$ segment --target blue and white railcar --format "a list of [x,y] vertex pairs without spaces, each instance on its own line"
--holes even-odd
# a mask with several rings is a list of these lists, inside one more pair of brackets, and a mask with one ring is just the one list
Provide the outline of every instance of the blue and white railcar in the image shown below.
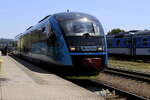
[[64,72],[69,73],[73,73],[76,75],[88,75],[97,74],[104,69],[107,65],[107,48],[106,37],[105,37],[103,29],[99,21],[94,17],[90,15],[82,13],[72,12],[68,12],[64,13],[59,13],[49,16],[46,17],[40,21],[39,21],[37,25],[30,27],[23,33],[15,37],[18,42],[17,49],[16,53],[21,56],[30,60],[31,61],[39,63],[39,62],[46,63],[49,67],[54,69],[60,72]]
[[135,55],[138,56],[150,56],[150,31],[140,31],[142,32],[137,32],[134,36],[134,41],[135,41],[134,45],[136,46],[132,47],[135,49]]
[[107,36],[108,46],[108,53],[111,55],[124,57],[128,57],[128,58],[130,57],[136,59],[142,59],[146,61],[147,60],[149,60],[150,56],[150,31],[148,30],[144,30],[146,31],[138,31],[133,33],[135,34],[130,34],[130,32],[123,32],[123,34],[112,35],[108,36],[110,35]]
[[130,41],[131,43],[132,38],[131,35],[129,35],[125,33],[123,34],[113,35],[107,36],[108,49],[108,53],[110,54],[114,54],[115,56],[115,54],[126,55],[130,55],[132,51]]

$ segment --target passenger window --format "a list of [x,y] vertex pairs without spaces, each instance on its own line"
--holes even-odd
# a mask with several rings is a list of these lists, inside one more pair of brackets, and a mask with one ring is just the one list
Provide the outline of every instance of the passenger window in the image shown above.
[[43,27],[42,30],[42,32],[45,32],[45,27]]
[[120,47],[120,40],[116,40],[116,47]]
[[125,39],[125,44],[126,46],[130,46],[131,42],[130,38],[129,40],[128,38],[126,41]]
[[148,44],[148,38],[144,38],[143,41],[143,46],[147,46]]
[[56,41],[56,35],[54,33],[50,35],[50,38],[53,42]]
[[128,40],[125,39],[124,41],[124,45],[127,46],[128,44]]
[[54,31],[51,31],[50,35],[48,39],[48,42],[47,42],[49,46],[53,46],[54,47],[58,46],[57,41],[56,35],[55,35]]

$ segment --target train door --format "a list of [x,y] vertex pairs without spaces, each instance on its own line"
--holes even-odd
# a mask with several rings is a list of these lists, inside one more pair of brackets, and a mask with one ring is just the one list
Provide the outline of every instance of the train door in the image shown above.
[[136,56],[136,38],[133,38],[133,56]]
[[132,36],[131,37],[131,46],[130,47],[131,51],[131,55],[132,57],[136,56],[136,38]]
[[133,56],[133,40],[132,36],[129,36],[129,42],[130,54],[128,55]]
[[127,42],[128,54],[130,56],[132,56],[132,37],[130,36],[128,37],[127,38]]
[[131,44],[131,40],[130,37],[125,37],[124,39],[123,46],[125,49],[125,55],[130,55],[131,53],[131,49],[130,48]]
[[47,42],[48,48],[48,52],[47,52],[49,56],[53,57],[54,58],[55,58],[57,54],[57,50],[58,44],[56,34],[54,29],[52,27],[51,30],[49,34],[49,36]]

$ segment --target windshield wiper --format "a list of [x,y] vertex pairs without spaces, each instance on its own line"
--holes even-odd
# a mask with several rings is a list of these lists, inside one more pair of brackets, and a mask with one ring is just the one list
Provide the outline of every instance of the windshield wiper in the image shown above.
[[95,30],[94,25],[92,22],[92,28],[95,35]]

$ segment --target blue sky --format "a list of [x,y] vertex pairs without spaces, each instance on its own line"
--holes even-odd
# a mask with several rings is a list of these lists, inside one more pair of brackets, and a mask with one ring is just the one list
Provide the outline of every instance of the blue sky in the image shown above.
[[103,26],[105,33],[114,28],[120,28],[125,30],[129,30],[140,29],[138,30],[150,29],[150,1],[148,0],[0,0],[0,38],[13,38],[18,34],[22,32],[27,28],[32,25],[34,25],[40,20],[47,15],[56,13],[60,12],[64,12],[68,9],[71,11],[84,12],[95,16],[99,19]]

